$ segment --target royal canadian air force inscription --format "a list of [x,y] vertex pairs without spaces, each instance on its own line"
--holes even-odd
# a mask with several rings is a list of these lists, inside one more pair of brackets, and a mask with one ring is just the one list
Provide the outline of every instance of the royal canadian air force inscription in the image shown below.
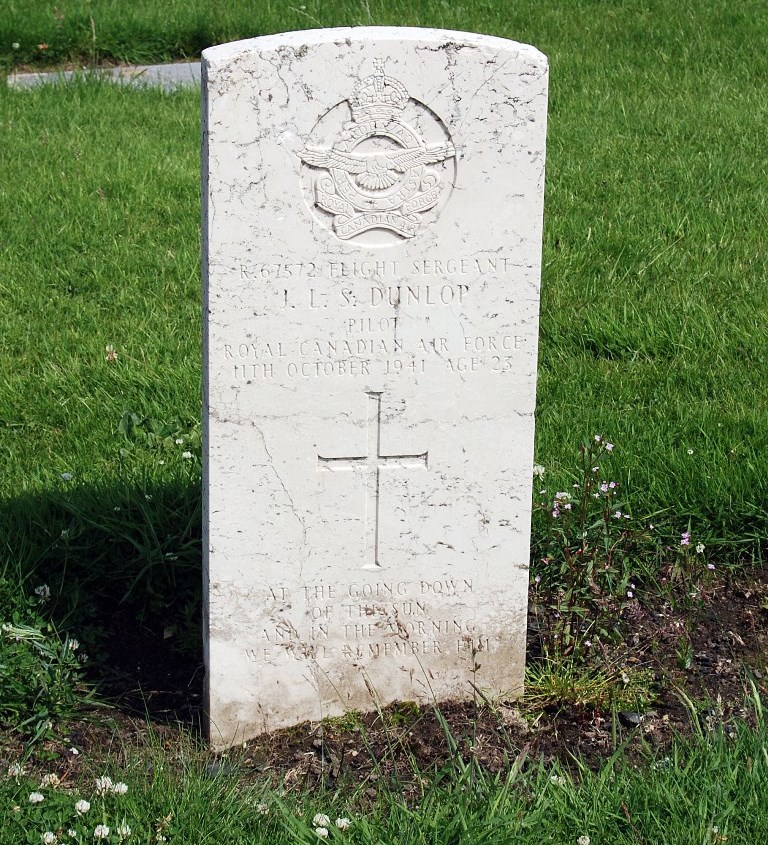
[[384,61],[376,60],[374,73],[358,82],[349,98],[328,111],[315,126],[300,158],[311,172],[305,175],[305,189],[308,201],[315,214],[342,240],[360,244],[385,245],[413,238],[434,219],[441,204],[446,201],[454,183],[456,150],[442,121],[422,103],[411,98],[402,82],[384,73]]

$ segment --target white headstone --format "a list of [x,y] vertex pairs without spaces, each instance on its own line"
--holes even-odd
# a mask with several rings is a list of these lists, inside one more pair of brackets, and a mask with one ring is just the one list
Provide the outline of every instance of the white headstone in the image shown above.
[[547,91],[547,59],[532,47],[486,36],[419,29],[357,28],[279,34],[212,48],[203,52],[204,122],[206,661],[211,743],[220,748],[272,729],[403,700],[430,702],[471,697],[473,684],[493,698],[519,695],[524,669]]

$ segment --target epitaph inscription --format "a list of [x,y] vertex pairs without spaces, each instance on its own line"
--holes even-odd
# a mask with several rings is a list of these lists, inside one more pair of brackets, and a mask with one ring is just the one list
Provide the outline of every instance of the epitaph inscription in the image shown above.
[[476,687],[493,700],[520,694],[524,667],[546,116],[547,60],[532,47],[486,36],[412,29],[359,28],[281,34],[204,51],[204,449],[205,659],[210,740],[219,749],[272,729],[401,700],[429,703],[472,696]]

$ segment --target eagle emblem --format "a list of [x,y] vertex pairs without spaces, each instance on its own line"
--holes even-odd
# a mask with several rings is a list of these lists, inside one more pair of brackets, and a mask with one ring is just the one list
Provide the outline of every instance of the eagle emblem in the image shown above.
[[320,171],[314,181],[314,203],[320,209],[332,215],[333,229],[339,238],[346,240],[371,229],[386,229],[403,239],[413,238],[417,233],[422,213],[434,207],[440,198],[441,171],[433,167],[455,157],[456,151],[450,139],[428,144],[417,128],[403,120],[402,113],[411,99],[402,83],[384,73],[383,61],[375,62],[375,74],[359,81],[348,103],[352,117],[330,148],[307,145],[299,155],[305,164]]

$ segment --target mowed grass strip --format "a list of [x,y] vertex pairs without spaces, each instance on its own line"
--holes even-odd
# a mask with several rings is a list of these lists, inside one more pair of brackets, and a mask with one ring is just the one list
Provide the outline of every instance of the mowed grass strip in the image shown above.
[[[684,527],[689,519],[705,522],[710,535],[736,543],[765,535],[768,494],[768,414],[763,375],[768,361],[766,268],[765,101],[762,85],[768,66],[756,33],[768,32],[766,11],[714,3],[691,7],[549,3],[535,14],[521,4],[437,4],[433,10],[415,3],[401,6],[401,23],[432,24],[493,32],[533,42],[551,56],[551,87],[538,406],[537,461],[548,469],[547,486],[566,489],[579,441],[599,432],[616,444],[610,470],[630,499],[633,516],[664,513]],[[199,94],[191,90],[171,95],[85,83],[30,92],[2,92],[0,114],[6,143],[0,162],[2,253],[0,257],[0,448],[5,459],[0,494],[8,500],[25,492],[34,497],[80,484],[119,486],[149,476],[157,483],[197,483],[197,465],[141,448],[127,450],[118,428],[123,413],[193,424],[200,417]],[[324,24],[352,23],[364,6],[340,7],[334,12],[311,2],[305,10]],[[392,22],[381,5],[371,4],[371,23]],[[282,12],[273,10],[269,29],[288,28]],[[166,16],[171,23],[183,6],[170,4]],[[105,346],[114,345],[118,360],[106,361]],[[112,7],[93,2],[95,17]],[[131,14],[139,17],[147,10],[139,1]],[[301,15],[295,25],[313,25]]]
[[[768,816],[764,809],[764,786],[768,770],[766,727],[761,720],[754,729],[739,723],[728,737],[723,730],[678,742],[666,757],[646,756],[636,767],[618,753],[597,771],[576,765],[572,771],[519,757],[500,774],[490,774],[457,752],[452,765],[439,772],[414,770],[412,777],[377,778],[375,789],[364,783],[314,784],[310,791],[287,780],[279,796],[269,790],[264,772],[254,782],[253,769],[240,766],[237,751],[216,761],[185,739],[175,744],[158,740],[153,751],[140,756],[129,748],[115,748],[121,762],[94,761],[93,776],[57,789],[22,775],[0,779],[0,845],[39,844],[47,831],[73,831],[66,840],[81,843],[93,842],[97,824],[109,828],[104,841],[117,842],[126,839],[126,827],[130,829],[130,842],[203,842],[219,845],[234,843],[315,843],[321,839],[349,845],[481,843],[485,845],[552,842],[581,845],[654,843],[658,845],[748,843],[764,842],[768,836]],[[127,790],[99,796],[93,782],[107,773]],[[315,832],[326,825],[327,838]]]

